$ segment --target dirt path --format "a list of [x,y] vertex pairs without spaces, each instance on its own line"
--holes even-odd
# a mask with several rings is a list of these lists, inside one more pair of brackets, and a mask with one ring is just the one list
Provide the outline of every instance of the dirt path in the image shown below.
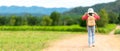
[[116,29],[120,29],[120,25],[118,25],[114,30],[109,33],[110,35],[114,35],[114,33]]
[[[83,35],[79,35],[72,37],[68,39],[60,40],[56,42],[50,44],[50,47],[49,47],[45,49],[42,50],[45,51],[120,51],[120,40],[119,42],[120,39],[115,36],[117,35],[112,35],[110,34],[114,32],[114,30],[109,34],[111,35],[104,35],[96,34],[96,38],[95,47],[89,48],[88,45],[88,38],[87,34]],[[120,26],[117,26],[117,28],[120,27]]]

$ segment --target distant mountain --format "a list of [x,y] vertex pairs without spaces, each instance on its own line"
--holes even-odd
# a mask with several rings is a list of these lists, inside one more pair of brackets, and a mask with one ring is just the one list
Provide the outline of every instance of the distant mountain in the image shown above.
[[11,6],[9,7],[5,6],[1,6],[0,9],[0,14],[6,15],[7,14],[23,14],[27,13],[35,15],[48,15],[52,13],[50,12],[56,11],[61,13],[71,10],[68,8],[47,8],[34,6],[30,7],[26,7],[22,6],[24,7],[16,6]]
[[98,4],[91,6],[87,7],[83,7],[79,6],[81,7],[76,7],[72,9],[71,10],[64,13],[65,14],[71,15],[72,14],[82,15],[86,12],[87,12],[88,7],[89,8],[93,8],[96,12],[99,12],[102,8],[103,10],[103,8],[107,10],[107,12],[114,11],[112,12],[120,13],[120,0],[116,0],[115,2],[104,3]]

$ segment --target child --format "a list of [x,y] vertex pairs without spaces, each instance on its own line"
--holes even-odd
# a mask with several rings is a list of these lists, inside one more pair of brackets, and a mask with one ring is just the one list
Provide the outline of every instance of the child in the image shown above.
[[94,12],[93,8],[89,8],[87,13],[86,13],[82,16],[82,20],[86,20],[87,24],[88,35],[88,39],[89,47],[94,47],[95,45],[95,25],[96,25],[95,21],[100,19],[99,15],[98,14]]

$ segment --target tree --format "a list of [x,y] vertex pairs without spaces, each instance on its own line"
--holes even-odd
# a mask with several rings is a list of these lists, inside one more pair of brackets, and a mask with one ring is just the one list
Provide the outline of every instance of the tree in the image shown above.
[[108,14],[105,9],[101,9],[99,13],[100,16],[100,20],[97,21],[97,26],[102,27],[103,27],[108,24],[109,19],[108,18]]
[[53,22],[52,21],[52,25],[59,25],[60,17],[61,17],[60,13],[56,12],[52,12],[50,16],[50,18],[51,18]]
[[17,16],[16,18],[16,22],[15,25],[17,26],[21,26],[22,24],[22,17],[21,16]]
[[32,25],[31,26],[36,24],[36,21],[37,19],[31,15],[30,15],[27,17],[28,25]]
[[42,26],[50,26],[52,23],[52,19],[48,16],[43,16],[41,23]]
[[23,16],[22,19],[22,25],[28,25],[27,17]]
[[32,16],[34,15],[29,14],[25,14],[22,21],[23,25],[30,25],[31,26],[36,25],[36,19],[37,21],[36,17]]
[[42,17],[43,16],[38,16],[40,17],[36,17],[36,24],[37,26],[41,25]]
[[118,18],[118,23],[120,23],[120,12]]
[[64,19],[64,23],[63,21],[64,25],[70,25],[74,24],[74,20],[70,17],[65,17]]
[[111,11],[110,13],[109,11],[109,23],[117,23],[118,19],[118,14]]
[[6,19],[7,21],[6,17],[2,16],[0,16],[0,26],[7,24],[6,23]]
[[16,15],[11,15],[9,23],[9,25],[14,26],[15,26],[16,20]]

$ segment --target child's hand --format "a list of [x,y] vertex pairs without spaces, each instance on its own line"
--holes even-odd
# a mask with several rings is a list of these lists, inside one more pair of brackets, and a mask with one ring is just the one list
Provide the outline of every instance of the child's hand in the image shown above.
[[94,14],[98,15],[96,12]]
[[89,14],[87,12],[84,14]]
[[88,13],[86,11],[86,14],[85,12],[83,16],[84,16]]

